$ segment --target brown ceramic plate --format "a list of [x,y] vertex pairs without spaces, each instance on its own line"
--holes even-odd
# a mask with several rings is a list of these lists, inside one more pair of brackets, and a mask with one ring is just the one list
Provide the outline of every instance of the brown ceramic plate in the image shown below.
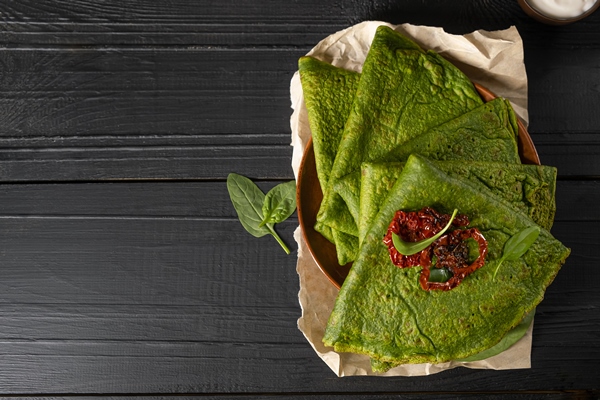
[[[335,246],[314,229],[316,218],[323,196],[317,176],[312,140],[310,140],[306,147],[299,171],[297,189],[297,198],[298,216],[304,239],[312,256],[321,270],[336,287],[340,288],[349,271],[351,263],[340,267],[337,258]],[[541,164],[538,155],[530,136],[522,122],[518,120],[518,129],[519,137],[518,144],[521,161],[525,164]],[[495,98],[495,94],[480,85],[474,84],[483,100],[487,102]]]

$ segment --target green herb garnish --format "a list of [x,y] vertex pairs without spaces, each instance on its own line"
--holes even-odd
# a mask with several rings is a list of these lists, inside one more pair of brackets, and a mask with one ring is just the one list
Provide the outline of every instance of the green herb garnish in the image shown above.
[[416,242],[406,242],[401,239],[400,236],[392,232],[392,239],[394,246],[399,253],[406,256],[412,255],[417,253],[426,248],[445,233],[445,232],[451,225],[458,211],[459,210],[455,209],[449,221],[445,227],[433,237]]
[[536,225],[527,228],[514,235],[506,241],[503,250],[503,254],[495,271],[493,277],[494,281],[502,262],[506,260],[513,261],[518,259],[527,252],[527,251],[536,240],[540,232],[540,227]]
[[295,188],[295,181],[287,182],[276,186],[268,192],[266,196],[251,180],[243,176],[234,173],[230,173],[227,179],[227,186],[230,198],[242,225],[249,233],[256,237],[260,237],[270,234],[275,238],[287,254],[290,254],[290,250],[279,236],[274,229],[274,224],[282,222],[288,218],[296,209]]
[[449,269],[445,268],[431,268],[430,273],[428,281],[430,282],[434,282],[443,283],[448,281],[449,279],[453,277],[452,273]]
[[295,181],[290,181],[276,186],[269,191],[266,196],[262,207],[263,215],[263,220],[259,226],[263,226],[269,223],[273,224],[285,221],[296,210],[296,186]]

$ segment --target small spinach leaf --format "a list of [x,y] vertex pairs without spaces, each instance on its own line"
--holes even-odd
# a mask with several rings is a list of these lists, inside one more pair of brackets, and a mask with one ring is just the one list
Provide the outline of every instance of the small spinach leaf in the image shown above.
[[445,268],[431,268],[430,273],[428,281],[431,282],[437,282],[441,283],[446,282],[453,276],[452,272],[449,269]]
[[[291,215],[295,208],[295,195],[292,211],[284,218],[285,212],[277,212],[273,213],[267,204],[267,199],[263,192],[249,179],[243,176],[231,172],[227,179],[227,186],[230,198],[242,225],[249,233],[256,237],[260,237],[270,234],[275,238],[287,254],[290,254],[290,250],[279,236],[274,229],[274,222],[271,221],[281,222]],[[281,191],[282,198],[290,195],[289,189],[278,189],[272,194],[273,200],[269,200],[270,204],[275,204],[276,210],[285,208],[280,204],[282,203],[288,207],[284,211],[289,211],[289,202],[279,202],[276,197],[281,196],[277,193]],[[266,209],[272,215],[276,214],[276,217],[266,221],[263,212]]]
[[446,231],[451,225],[458,211],[459,210],[455,209],[449,221],[445,227],[433,237],[416,242],[406,242],[401,239],[400,236],[392,232],[392,239],[394,246],[399,253],[406,256],[412,255],[417,253],[426,248],[445,233]]
[[262,208],[263,216],[263,220],[260,225],[262,226],[269,223],[275,224],[285,221],[296,210],[296,185],[295,181],[290,181],[288,182],[279,184],[271,189],[266,196]]
[[540,227],[536,225],[524,229],[511,237],[506,242],[503,249],[503,254],[499,261],[493,276],[493,280],[494,280],[502,263],[506,260],[513,261],[518,259],[525,254],[538,237],[540,233]]
[[243,176],[234,173],[230,173],[227,179],[227,186],[230,197],[239,219],[244,228],[251,234],[256,237],[261,237],[270,233],[266,226],[260,226],[263,219],[262,207],[264,203],[265,195],[251,180]]

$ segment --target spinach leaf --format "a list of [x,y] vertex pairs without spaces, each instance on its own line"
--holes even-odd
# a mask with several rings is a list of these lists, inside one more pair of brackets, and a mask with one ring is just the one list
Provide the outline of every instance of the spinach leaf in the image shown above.
[[445,232],[451,225],[458,211],[459,210],[455,209],[449,221],[445,227],[433,237],[416,242],[406,242],[401,239],[400,236],[392,232],[392,239],[394,246],[399,253],[406,256],[412,255],[417,253],[426,248],[445,233]]
[[262,207],[263,219],[260,226],[270,223],[274,224],[285,221],[296,210],[296,185],[295,181],[290,181],[288,182],[279,184],[269,191],[266,196]]
[[453,275],[451,271],[446,268],[432,268],[430,271],[430,275],[428,281],[431,282],[441,282],[439,283],[447,282]]
[[[284,208],[281,204],[287,204],[287,208],[282,212],[274,212],[267,204],[267,198],[261,190],[249,179],[241,175],[230,173],[227,179],[227,186],[230,198],[242,225],[249,233],[256,237],[260,237],[270,234],[275,238],[287,254],[290,254],[290,250],[279,236],[274,229],[274,222],[281,222],[289,217],[295,208],[295,191],[294,196],[293,208],[289,214],[285,215],[291,206],[288,201],[278,201],[280,194],[290,196],[289,190],[277,189],[270,197],[269,204],[273,204],[277,209]],[[263,209],[269,215],[275,215],[278,217],[265,220]]]
[[265,196],[263,192],[249,179],[240,175],[232,173],[227,177],[227,186],[230,197],[239,219],[244,228],[251,234],[256,237],[261,237],[270,233],[266,226],[260,226],[263,219],[262,207],[264,202]]
[[495,271],[493,277],[494,280],[502,263],[506,260],[513,261],[518,259],[527,252],[527,251],[536,240],[540,233],[540,227],[536,225],[526,228],[509,238],[505,244],[503,250],[503,254]]

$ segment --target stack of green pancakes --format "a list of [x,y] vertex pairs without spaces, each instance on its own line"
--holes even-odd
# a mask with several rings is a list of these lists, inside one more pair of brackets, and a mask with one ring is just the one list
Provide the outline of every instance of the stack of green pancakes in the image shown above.
[[[386,26],[380,26],[377,31],[360,74],[335,67],[311,57],[301,57],[299,69],[313,140],[317,172],[323,195],[315,229],[335,245],[339,264],[354,263],[339,293],[323,341],[337,351],[365,354],[371,357],[373,370],[384,371],[396,365],[408,363],[437,363],[471,357],[496,346],[533,311],[569,254],[569,250],[549,233],[555,214],[556,168],[521,164],[517,147],[517,118],[509,102],[501,97],[484,104],[470,80],[458,69],[435,52],[423,50],[417,44]],[[469,217],[470,225],[479,229],[488,241],[488,252],[484,266],[469,276],[457,287],[449,291],[424,291],[419,284],[420,267],[401,269],[393,265],[383,238],[396,211],[416,211],[424,207],[431,207],[442,213],[450,213],[455,209]],[[504,262],[494,278],[505,243],[512,236],[530,226],[540,226],[540,236],[520,259]]]

